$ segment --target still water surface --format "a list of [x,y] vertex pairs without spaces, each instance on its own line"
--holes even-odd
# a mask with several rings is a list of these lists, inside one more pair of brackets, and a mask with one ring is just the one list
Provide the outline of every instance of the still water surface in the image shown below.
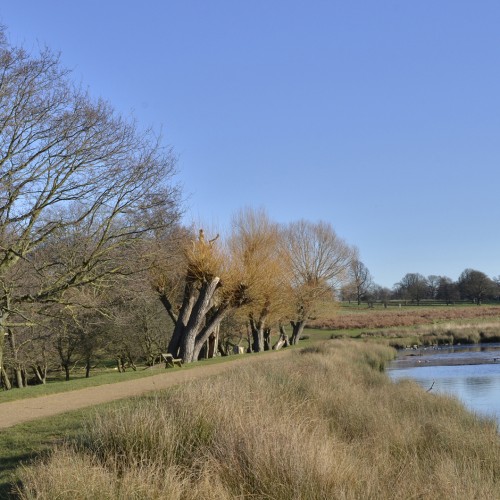
[[432,391],[451,394],[457,397],[467,406],[475,412],[496,418],[500,427],[500,344],[490,345],[445,348],[436,350],[420,350],[413,353],[407,351],[391,364],[387,371],[390,377],[394,380],[406,378],[414,380],[427,390],[432,386]]

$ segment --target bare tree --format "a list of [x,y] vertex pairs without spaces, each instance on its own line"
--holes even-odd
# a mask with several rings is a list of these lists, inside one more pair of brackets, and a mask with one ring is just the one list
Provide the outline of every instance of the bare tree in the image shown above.
[[429,293],[429,298],[434,299],[436,299],[441,279],[441,276],[435,275],[431,275],[427,276],[427,282]]
[[391,291],[389,288],[380,286],[376,284],[372,284],[369,292],[372,296],[374,300],[382,302],[385,308],[387,308],[389,301],[391,297]]
[[439,282],[436,297],[439,300],[444,300],[448,306],[449,305],[456,301],[460,300],[460,294],[457,283],[450,278],[445,276],[441,276]]
[[[48,50],[32,56],[22,49],[10,47],[2,35],[0,42],[0,371],[3,367],[2,357],[5,333],[19,324],[12,318],[20,318],[23,325],[30,324],[27,304],[63,301],[66,290],[98,282],[111,274],[117,274],[123,271],[122,261],[115,260],[123,246],[130,246],[151,230],[173,223],[178,218],[178,191],[171,183],[175,163],[171,152],[162,150],[158,140],[149,133],[140,133],[135,125],[117,116],[109,104],[101,100],[96,101],[70,83],[68,72],[61,67],[57,58]],[[60,249],[53,254],[49,249]]]
[[396,286],[405,300],[409,299],[410,300],[416,302],[417,305],[420,305],[420,301],[427,296],[429,290],[428,285],[426,278],[422,275],[418,273],[407,273],[402,279]]
[[330,224],[322,222],[315,223],[302,220],[290,224],[284,228],[284,238],[285,246],[291,262],[292,270],[292,286],[294,299],[294,311],[290,318],[292,329],[291,343],[296,345],[302,333],[306,322],[314,314],[319,301],[333,298],[332,290],[337,288],[346,280],[348,271],[352,261],[356,255],[356,251],[337,235]]
[[349,270],[349,276],[350,282],[354,291],[356,300],[358,305],[359,305],[368,292],[372,283],[372,278],[370,273],[368,269],[358,258],[354,258],[351,263]]
[[161,353],[166,352],[169,337],[173,328],[169,323],[165,309],[158,300],[158,296],[151,288],[149,281],[141,276],[134,275],[131,279],[125,280],[124,287],[115,292],[115,296],[109,309],[110,325],[109,333],[111,341],[107,347],[106,351],[114,356],[126,359],[131,367],[138,361],[144,361],[149,365],[153,365],[158,359]]
[[458,280],[458,288],[463,299],[471,299],[475,304],[480,305],[485,298],[494,293],[495,286],[493,281],[485,274],[483,272],[471,269],[465,269],[461,274]]

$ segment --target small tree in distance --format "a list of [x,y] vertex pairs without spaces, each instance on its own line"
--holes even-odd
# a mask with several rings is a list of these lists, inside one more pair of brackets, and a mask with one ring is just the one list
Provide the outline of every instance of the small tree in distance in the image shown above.
[[459,300],[460,298],[460,294],[458,289],[458,285],[450,278],[445,276],[441,276],[439,280],[436,297],[439,300],[444,300],[447,306]]
[[407,273],[402,279],[396,286],[404,299],[406,300],[410,300],[420,306],[420,301],[426,297],[428,293],[428,284],[426,278],[422,274],[418,273]]
[[475,304],[480,305],[486,297],[494,293],[495,286],[493,281],[483,272],[472,269],[465,269],[461,274],[458,280],[458,288],[463,299],[471,299]]
[[360,305],[362,300],[366,297],[373,283],[371,275],[368,269],[358,258],[354,258],[349,268],[349,276],[350,284],[354,293],[358,305]]

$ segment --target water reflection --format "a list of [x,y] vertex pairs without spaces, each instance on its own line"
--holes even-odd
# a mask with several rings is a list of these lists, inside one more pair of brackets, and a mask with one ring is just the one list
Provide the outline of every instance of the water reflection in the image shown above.
[[393,380],[397,380],[406,378],[413,379],[425,389],[432,387],[433,392],[447,393],[456,396],[467,406],[478,413],[496,418],[500,426],[500,364],[498,360],[500,345],[496,344],[487,346],[456,347],[439,350],[435,352],[426,352],[422,351],[400,356],[388,369],[388,374]]

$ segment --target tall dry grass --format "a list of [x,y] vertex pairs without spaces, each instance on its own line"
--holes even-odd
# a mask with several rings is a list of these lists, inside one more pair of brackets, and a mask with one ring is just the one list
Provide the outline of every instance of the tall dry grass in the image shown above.
[[277,499],[359,499],[374,498],[485,499],[500,498],[500,442],[495,423],[470,414],[454,399],[427,393],[411,382],[392,383],[383,372],[384,365],[394,354],[388,347],[344,341],[331,341],[322,345],[294,352],[286,359],[258,363],[231,371],[220,377],[183,386],[175,390],[132,401],[121,408],[98,414],[89,424],[79,443],[56,449],[49,459],[22,470],[19,497],[26,499],[136,499],[215,499],[244,498]]

